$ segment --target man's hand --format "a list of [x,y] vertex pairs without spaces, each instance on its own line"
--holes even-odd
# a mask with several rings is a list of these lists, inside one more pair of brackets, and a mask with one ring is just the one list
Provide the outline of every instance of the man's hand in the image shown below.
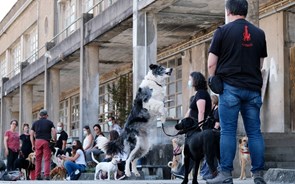
[[35,151],[35,146],[32,146],[32,150]]
[[5,156],[8,156],[9,151],[8,150],[6,147],[5,152]]

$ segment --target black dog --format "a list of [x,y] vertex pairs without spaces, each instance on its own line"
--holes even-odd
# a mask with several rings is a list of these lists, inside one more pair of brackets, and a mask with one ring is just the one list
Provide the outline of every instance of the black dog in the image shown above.
[[194,161],[195,165],[192,184],[198,184],[197,178],[199,165],[202,159],[206,156],[206,160],[210,170],[213,175],[216,175],[217,168],[214,164],[214,160],[216,156],[219,161],[219,154],[216,154],[216,150],[218,150],[219,145],[216,145],[216,137],[211,129],[201,130],[198,123],[192,118],[188,117],[181,120],[175,127],[180,132],[177,134],[185,134],[184,157],[185,175],[182,184],[188,184],[189,164],[191,158]]

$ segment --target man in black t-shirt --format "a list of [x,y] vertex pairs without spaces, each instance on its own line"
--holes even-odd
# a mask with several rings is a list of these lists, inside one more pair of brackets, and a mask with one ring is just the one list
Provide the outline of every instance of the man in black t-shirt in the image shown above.
[[48,117],[47,111],[44,109],[39,112],[40,119],[34,122],[31,129],[30,137],[32,145],[32,149],[34,150],[36,154],[35,173],[37,180],[42,180],[41,175],[41,166],[42,158],[44,155],[44,175],[46,180],[50,180],[50,170],[51,150],[49,144],[50,140],[56,141],[56,133],[55,128],[53,122],[47,119]]
[[236,151],[236,136],[238,116],[240,111],[243,118],[245,128],[248,138],[249,148],[251,151],[251,169],[255,184],[266,184],[263,178],[264,160],[264,142],[260,128],[260,108],[262,104],[261,97],[262,77],[261,70],[264,58],[267,57],[265,35],[263,31],[245,19],[248,11],[248,4],[246,0],[227,0],[226,5],[226,12],[229,23],[223,26],[218,28],[214,34],[209,51],[208,62],[208,71],[210,76],[217,75],[221,76],[224,88],[223,93],[219,95],[219,112],[221,132],[220,141],[220,171],[215,179],[207,180],[207,184],[228,183],[233,183],[231,172],[233,171],[233,162]]
[[57,125],[57,140],[55,146],[56,147],[57,147],[62,150],[65,151],[68,137],[68,135],[64,130],[63,128],[64,126],[62,122],[59,122]]

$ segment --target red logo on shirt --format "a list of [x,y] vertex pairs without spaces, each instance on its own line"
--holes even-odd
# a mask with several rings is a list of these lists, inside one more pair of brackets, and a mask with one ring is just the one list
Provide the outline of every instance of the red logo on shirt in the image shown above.
[[[243,41],[242,45],[245,47],[251,47],[254,45],[251,43],[249,43],[251,40],[251,35],[248,30],[248,26],[246,24],[244,27],[243,37]],[[248,43],[246,43],[247,41]]]
[[245,41],[250,41],[251,39],[251,35],[248,31],[248,27],[246,24],[244,28],[243,39]]

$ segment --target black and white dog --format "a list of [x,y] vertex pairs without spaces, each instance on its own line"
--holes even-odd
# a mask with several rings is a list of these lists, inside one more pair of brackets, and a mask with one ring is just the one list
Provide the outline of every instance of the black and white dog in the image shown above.
[[155,126],[158,117],[163,123],[166,118],[166,111],[164,107],[165,93],[166,93],[165,84],[165,79],[171,76],[173,68],[166,68],[159,65],[152,64],[148,67],[151,68],[140,85],[133,103],[132,109],[127,119],[122,133],[117,141],[112,141],[108,143],[106,147],[107,153],[112,155],[118,153],[125,153],[128,155],[125,166],[125,174],[127,177],[131,177],[130,164],[132,162],[132,171],[136,176],[140,176],[140,175],[136,167],[137,160],[147,154],[150,148],[150,127]]
[[199,165],[201,161],[205,156],[206,161],[213,176],[216,176],[217,172],[217,167],[215,163],[214,165],[214,160],[217,158],[219,161],[220,157],[217,150],[219,150],[219,144],[217,144],[216,138],[212,129],[207,129],[202,131],[199,124],[193,119],[189,117],[182,119],[179,123],[175,125],[175,129],[179,130],[178,134],[186,134],[184,148],[184,159],[185,173],[184,178],[182,184],[187,184],[188,182],[189,167],[191,158],[194,162],[194,168],[193,179],[192,184],[198,184],[197,177],[198,173]]

